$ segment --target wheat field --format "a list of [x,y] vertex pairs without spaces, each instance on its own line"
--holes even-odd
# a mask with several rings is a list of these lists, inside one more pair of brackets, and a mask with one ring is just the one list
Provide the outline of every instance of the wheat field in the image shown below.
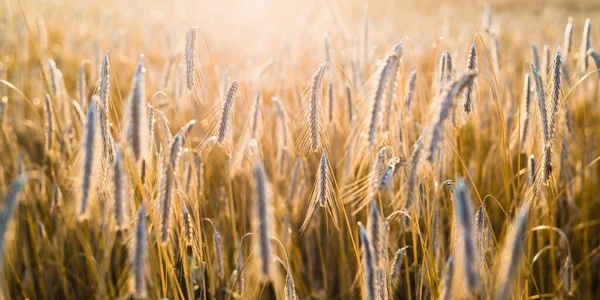
[[600,20],[600,4],[595,0],[535,1],[500,0],[480,1],[278,1],[272,0],[76,1],[2,0],[0,10],[0,299],[587,299],[600,298]]

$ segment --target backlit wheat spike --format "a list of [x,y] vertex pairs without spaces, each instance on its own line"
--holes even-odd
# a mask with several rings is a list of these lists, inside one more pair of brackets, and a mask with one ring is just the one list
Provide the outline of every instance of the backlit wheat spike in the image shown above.
[[512,223],[505,240],[498,263],[498,271],[496,281],[494,299],[500,300],[507,299],[511,291],[511,285],[518,273],[523,252],[522,248],[523,244],[523,238],[526,228],[529,210],[529,206],[527,203],[522,205],[516,217]]
[[376,143],[377,132],[380,126],[382,117],[382,110],[384,106],[386,85],[389,74],[396,63],[398,58],[395,54],[391,54],[387,58],[384,65],[379,72],[372,98],[369,103],[369,109],[367,123],[366,133],[368,144],[368,148],[370,149],[374,147]]
[[272,263],[272,252],[270,242],[270,238],[272,234],[272,203],[268,192],[267,179],[262,164],[258,162],[254,165],[255,188],[255,192],[257,196],[255,204],[256,214],[254,220],[254,230],[258,235],[259,240],[258,245],[261,270],[263,276],[269,278],[271,274]]
[[87,86],[85,68],[85,64],[87,63],[83,63],[80,68],[79,70],[77,82],[78,99],[81,106],[86,108],[88,104],[86,103],[87,99]]
[[547,78],[547,77],[550,72],[551,56],[550,49],[548,45],[544,45],[543,49],[544,53],[543,60],[543,65],[541,69],[542,71],[543,78]]
[[420,137],[413,146],[413,150],[409,158],[408,165],[407,175],[403,193],[404,197],[404,207],[408,208],[412,205],[414,196],[415,194],[417,175],[419,164],[421,160],[423,144]]
[[493,17],[491,5],[489,3],[485,3],[483,13],[483,29],[487,32],[489,32],[492,28],[492,17]]
[[4,247],[5,235],[8,229],[8,224],[12,217],[13,213],[17,206],[18,198],[25,183],[27,182],[28,178],[26,175],[20,175],[11,183],[9,191],[6,193],[3,204],[3,210],[0,216],[0,252],[4,252]]
[[334,114],[334,104],[333,87],[333,83],[331,82],[329,82],[328,87],[328,108],[327,119],[328,123],[329,123],[333,122]]
[[540,113],[540,127],[544,144],[549,143],[549,132],[548,119],[546,107],[546,102],[545,98],[544,87],[541,76],[538,70],[535,66],[531,65],[531,70],[533,75],[536,94],[538,101],[538,109]]
[[325,59],[325,61],[330,62],[332,59],[332,55],[330,41],[329,35],[326,32],[324,35]]
[[85,122],[85,115],[83,110],[80,104],[77,100],[74,99],[70,101],[75,112],[75,114],[80,125],[84,126],[83,125]]
[[48,154],[51,149],[52,147],[53,136],[54,132],[54,125],[52,105],[50,97],[48,94],[45,94],[44,110],[45,114],[46,135],[45,138],[45,149]]
[[532,45],[533,61],[533,65],[538,69],[540,69],[540,62],[538,50],[536,45]]
[[262,92],[263,91],[259,90],[255,99],[252,112],[251,133],[251,137],[255,139],[257,138],[259,122],[260,114],[260,108],[262,96]]
[[472,217],[472,204],[464,181],[460,177],[456,181],[456,186],[454,194],[454,204],[455,222],[457,222],[460,236],[455,249],[455,256],[458,256],[458,263],[455,272],[460,271],[459,276],[466,276],[467,290],[470,295],[476,294],[478,282],[476,270],[477,262],[477,254],[473,240]]
[[359,222],[360,230],[360,238],[362,246],[363,254],[363,269],[364,273],[365,299],[369,300],[373,300],[377,299],[376,282],[375,266],[373,254],[374,251],[368,236],[369,236],[367,230]]
[[238,250],[236,262],[236,266],[237,284],[237,292],[239,295],[243,295],[244,291],[245,280],[244,269],[244,264],[242,246],[242,239],[238,244]]
[[349,84],[347,82],[345,85],[346,94],[347,106],[348,118],[349,124],[353,124],[354,120],[354,106],[352,98],[352,91]]
[[133,240],[133,245],[134,249],[131,253],[131,260],[133,277],[132,292],[135,298],[142,299],[147,297],[146,277],[147,243],[147,235],[145,206],[143,203],[139,210]]
[[382,147],[374,158],[370,168],[369,175],[368,190],[367,195],[367,199],[373,198],[378,189],[379,180],[381,176],[383,166],[385,161],[386,155],[390,147]]
[[62,98],[60,94],[60,88],[58,80],[58,74],[56,65],[54,60],[50,59],[48,62],[48,66],[50,81],[50,86],[52,90],[52,93],[56,99],[61,99],[62,101]]
[[528,159],[528,164],[527,166],[529,183],[532,185],[535,183],[536,177],[536,160],[534,155],[530,155]]
[[192,217],[184,201],[181,202],[182,206],[182,213],[183,231],[185,242],[187,247],[189,247],[193,245],[194,237],[194,225]]
[[302,176],[304,176],[304,173],[302,164],[302,160],[301,158],[297,158],[293,168],[291,177],[289,193],[288,200],[290,204],[292,204],[296,197],[298,189],[299,181],[302,172]]
[[300,125],[298,136],[296,141],[296,145],[302,153],[306,155],[312,152],[318,152],[326,149],[326,145],[325,134],[322,129],[323,127],[323,119],[321,106],[322,90],[322,83],[323,77],[329,66],[330,62],[324,62],[319,67],[308,83],[306,88],[302,96],[302,106],[296,120]]
[[286,275],[286,282],[284,290],[284,299],[287,300],[297,300],[298,298],[296,292],[295,284],[294,283],[293,278],[290,272],[288,271]]
[[591,47],[591,19],[587,18],[585,22],[582,42],[581,49],[580,53],[581,65],[582,72],[587,72],[588,66],[588,58],[586,54]]
[[374,286],[377,297],[381,297],[382,290],[380,284],[380,269],[382,256],[380,245],[381,247],[381,239],[380,224],[381,216],[378,208],[373,197],[370,202],[370,207],[368,220],[367,225],[368,234],[369,240],[371,244],[372,249],[372,253],[375,276],[375,286]]
[[410,74],[407,82],[406,93],[404,100],[405,110],[408,115],[411,110],[411,106],[414,95],[414,91],[416,86],[416,82],[417,74],[416,70],[413,70]]
[[125,135],[126,145],[132,150],[134,161],[139,162],[147,158],[148,144],[148,122],[147,115],[145,110],[146,106],[146,96],[145,69],[141,60],[143,56],[140,56],[140,60],[132,80],[132,92],[127,100],[126,107]]
[[185,56],[186,84],[187,90],[191,93],[194,89],[195,81],[195,67],[196,59],[195,61],[196,53],[196,44],[198,28],[194,27],[190,27],[186,33]]
[[160,208],[160,223],[161,241],[165,246],[168,241],[172,219],[172,200],[174,192],[175,176],[177,168],[177,164],[182,150],[183,138],[179,133],[173,139],[170,148],[169,156],[163,160],[161,168],[159,192],[158,193]]
[[89,108],[86,117],[85,131],[83,141],[83,157],[81,169],[82,175],[82,179],[80,189],[80,196],[77,209],[77,213],[80,220],[88,217],[88,204],[95,186],[96,180],[97,163],[99,159],[100,155],[97,148],[97,142],[99,135],[97,123],[99,121],[97,116],[98,112],[96,104],[100,101],[99,97],[95,96],[92,99],[92,104]]
[[572,46],[573,26],[573,18],[569,16],[568,21],[568,22],[565,29],[564,36],[564,42],[563,46],[564,50],[564,55],[567,62],[571,52]]
[[392,157],[388,162],[383,172],[382,172],[378,181],[378,185],[377,189],[380,191],[384,190],[390,186],[394,175],[400,162],[400,158],[396,157]]
[[105,164],[110,163],[114,160],[114,153],[112,150],[109,116],[109,106],[110,106],[108,97],[110,85],[109,76],[110,65],[107,51],[102,62],[100,73],[100,82],[98,95],[101,100],[94,104],[98,106],[100,112],[98,116],[99,121],[103,147],[103,151],[102,158]]
[[553,68],[551,74],[551,84],[549,110],[549,138],[553,141],[555,138],[556,129],[559,116],[560,97],[561,89],[561,60],[560,47],[559,47],[555,56],[553,64]]
[[448,300],[453,299],[452,290],[453,281],[454,273],[454,261],[452,256],[448,258],[448,259],[445,266],[443,279],[442,288],[440,294],[440,299],[443,300]]
[[482,278],[484,274],[482,273],[485,271],[486,261],[485,257],[489,242],[488,237],[489,231],[488,231],[485,208],[485,201],[477,210],[474,225],[474,238],[475,244],[477,251],[477,258],[479,259],[478,266],[479,271],[478,272],[480,277]]
[[148,130],[149,134],[148,135],[148,150],[152,152],[154,152],[155,131],[156,117],[155,110],[153,106],[149,103],[148,103],[147,107],[148,119],[147,117],[149,129]]
[[[475,101],[476,81],[477,80],[473,80],[465,89],[464,96],[464,102],[463,107],[464,111],[468,116],[472,113]],[[477,50],[474,44],[473,44],[470,49],[468,57],[468,61],[466,69],[467,72],[477,72]]]
[[273,101],[275,104],[279,121],[279,126],[280,138],[281,148],[286,149],[288,148],[288,139],[289,141],[288,133],[289,131],[288,126],[287,115],[285,109],[281,100],[275,97],[274,96]]
[[169,126],[169,122],[165,114],[160,111],[156,110],[154,111],[158,112],[161,118],[163,131],[163,139],[165,144],[170,145],[172,141],[172,134]]
[[561,278],[561,282],[562,292],[568,297],[572,297],[575,291],[575,282],[573,272],[574,266],[570,254],[565,259],[565,260],[560,272]]
[[240,86],[240,82],[235,80],[231,82],[231,83],[226,93],[224,100],[220,118],[218,123],[218,127],[216,135],[217,137],[217,143],[222,146],[226,138],[231,133],[228,133],[231,121],[231,115],[233,111],[233,106],[238,90]]
[[117,230],[122,229],[127,221],[126,207],[127,199],[126,197],[127,185],[125,172],[123,168],[122,157],[121,153],[117,152],[115,157],[115,161],[113,167],[112,179],[113,191],[113,207],[114,219]]
[[304,232],[307,227],[312,216],[318,204],[321,208],[325,208],[332,219],[332,221],[336,229],[338,228],[337,209],[335,185],[335,182],[332,171],[325,153],[323,151],[321,157],[316,176],[313,190],[311,193],[309,204],[305,219],[301,227],[300,232]]
[[589,49],[587,53],[587,55],[591,56],[594,61],[597,73],[598,73],[598,77],[600,78],[600,56],[597,51],[593,49]]
[[447,68],[452,66],[450,54],[448,50],[446,50],[441,54],[440,60],[438,64],[437,83],[437,93],[435,94],[440,94],[444,89],[448,83],[451,78],[451,74],[452,70]]
[[214,248],[216,260],[217,262],[217,274],[220,279],[223,280],[225,271],[224,268],[224,253],[223,244],[221,236],[217,230],[218,229],[214,228],[213,241]]
[[400,278],[401,274],[400,270],[404,261],[404,257],[405,257],[408,246],[405,246],[405,247],[398,249],[395,255],[394,261],[391,263],[390,278],[391,283],[394,283]]
[[425,148],[426,152],[424,157],[431,163],[433,162],[438,150],[438,146],[442,139],[442,134],[445,126],[445,122],[448,118],[451,110],[453,106],[455,97],[469,84],[474,80],[476,73],[472,72],[468,72],[455,81],[445,89],[438,97],[436,101],[437,110],[432,114],[432,118],[428,126],[426,134],[427,141]]
[[522,113],[521,120],[520,147],[521,151],[524,150],[525,144],[529,135],[532,120],[531,105],[531,78],[529,73],[525,74],[523,87],[522,94]]
[[387,97],[386,106],[384,110],[382,131],[389,131],[392,124],[390,123],[392,122],[391,117],[393,113],[393,105],[395,102],[397,93],[398,73],[400,72],[399,67],[399,61],[402,56],[403,48],[403,39],[394,48],[394,52],[397,57],[393,61],[392,65],[390,66],[388,83],[388,93]]

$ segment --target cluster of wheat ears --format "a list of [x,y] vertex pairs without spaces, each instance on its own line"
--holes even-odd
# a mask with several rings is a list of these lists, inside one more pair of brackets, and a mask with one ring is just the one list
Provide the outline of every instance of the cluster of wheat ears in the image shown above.
[[[0,294],[3,299],[125,299],[130,298],[167,299],[467,299],[471,298],[522,299],[593,297],[600,282],[600,224],[598,192],[600,151],[595,148],[600,128],[599,89],[600,56],[592,47],[592,21],[581,22],[583,35],[574,34],[579,20],[568,19],[563,37],[561,26],[552,24],[562,46],[521,49],[524,59],[503,56],[503,37],[495,31],[491,6],[485,6],[480,34],[473,32],[473,45],[456,43],[445,51],[442,42],[435,44],[440,63],[427,65],[430,53],[418,54],[415,39],[402,37],[397,44],[373,46],[367,10],[349,51],[333,47],[342,37],[324,35],[324,43],[315,48],[324,63],[310,66],[313,77],[286,79],[281,62],[271,61],[256,75],[231,80],[212,56],[208,39],[198,26],[179,33],[181,47],[171,55],[144,56],[125,62],[122,55],[116,59],[122,70],[114,68],[112,50],[95,49],[97,58],[71,64],[52,56],[61,44],[52,41],[43,19],[32,22],[21,5],[4,6],[2,33],[13,28],[27,36],[15,39],[2,35],[0,74],[0,193],[3,199],[0,221],[1,275]],[[131,79],[130,89],[121,89],[117,78]],[[451,54],[467,63],[458,65]],[[573,39],[582,40],[578,50]]]

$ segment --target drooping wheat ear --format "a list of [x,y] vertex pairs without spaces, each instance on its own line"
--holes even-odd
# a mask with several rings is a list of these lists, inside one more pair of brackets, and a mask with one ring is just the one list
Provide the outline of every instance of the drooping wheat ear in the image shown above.
[[368,189],[367,198],[373,198],[378,189],[379,180],[382,174],[382,169],[385,161],[386,155],[390,147],[382,147],[372,161],[369,173],[369,183]]
[[145,204],[142,204],[138,213],[136,227],[133,238],[133,244],[134,248],[132,252],[131,259],[133,277],[132,292],[137,299],[142,299],[147,297],[146,279],[145,275],[146,271],[147,247],[147,232],[145,214]]
[[311,194],[308,208],[305,219],[301,227],[300,232],[304,232],[307,227],[312,216],[317,206],[318,205],[326,208],[327,212],[331,217],[336,229],[338,228],[337,207],[336,199],[335,182],[331,168],[329,165],[325,152],[322,152],[321,157],[316,176],[314,187]]
[[231,113],[232,115],[234,101],[240,85],[239,81],[234,80],[231,83],[226,93],[219,122],[216,136],[218,144],[222,146],[225,139],[228,134],[228,129],[230,126],[231,120]]
[[270,197],[268,193],[267,179],[262,164],[258,162],[254,165],[255,188],[255,192],[257,196],[256,205],[256,216],[254,219],[254,231],[258,234],[259,240],[258,245],[261,270],[263,276],[269,278],[271,274],[272,263],[272,252],[270,242],[270,238],[272,230],[272,205]]
[[[477,80],[473,80],[465,89],[464,96],[464,102],[463,106],[464,112],[469,116],[473,110],[475,101],[476,81]],[[477,72],[477,50],[474,43],[470,49],[468,57],[468,61],[466,69],[467,72]]]
[[540,69],[540,61],[538,52],[537,47],[536,45],[532,45],[533,61],[533,65],[538,69]]
[[253,107],[252,115],[251,132],[251,137],[255,139],[257,138],[259,124],[260,112],[260,108],[262,97],[262,92],[263,91],[259,90],[256,96],[255,101]]
[[194,225],[192,217],[184,201],[181,201],[182,207],[182,212],[183,232],[186,246],[190,248],[193,244],[194,238]]
[[363,260],[364,282],[366,292],[365,295],[365,299],[369,300],[373,300],[377,299],[376,280],[376,266],[374,262],[373,247],[369,239],[369,235],[367,231],[359,221],[360,233],[360,238],[362,246],[363,252]]
[[534,155],[530,155],[528,159],[528,163],[527,166],[529,183],[532,185],[535,183],[536,177],[536,160]]
[[52,105],[51,100],[49,94],[45,94],[45,100],[44,104],[45,118],[46,131],[45,142],[45,149],[48,154],[50,150],[51,150],[54,131],[54,125]]
[[10,188],[4,199],[3,210],[0,216],[0,251],[3,251],[4,247],[4,242],[5,234],[8,228],[8,224],[17,205],[18,197],[24,185],[28,179],[26,175],[20,175],[11,183]]
[[352,91],[349,84],[347,82],[345,85],[347,104],[347,108],[349,124],[353,124],[354,116],[353,111],[354,113],[354,106],[352,98]]
[[132,81],[132,92],[129,97],[126,104],[126,114],[125,129],[126,135],[125,137],[126,143],[131,150],[135,161],[139,162],[147,158],[148,144],[148,122],[147,115],[145,110],[146,106],[146,96],[145,69],[142,60],[143,56],[140,56],[140,59]]
[[448,118],[453,107],[454,99],[462,90],[474,80],[476,73],[472,72],[468,72],[455,81],[445,89],[438,97],[436,101],[438,111],[432,115],[432,121],[428,126],[426,138],[427,138],[425,158],[431,163],[433,163],[437,153],[438,146],[442,139],[442,134],[445,127],[445,122]]
[[406,93],[404,100],[405,110],[407,114],[409,114],[411,110],[411,106],[414,92],[416,85],[417,72],[413,69],[409,76],[409,78],[407,82]]
[[81,66],[79,70],[77,81],[77,85],[78,97],[79,102],[82,107],[86,107],[88,106],[87,99],[87,86],[85,68],[86,63],[84,61]]
[[284,290],[284,299],[287,300],[296,300],[298,299],[294,282],[291,274],[288,270],[286,277],[286,282]]
[[580,55],[581,60],[581,66],[582,72],[586,72],[588,68],[588,58],[586,54],[591,47],[591,19],[587,18],[585,22],[583,34],[583,38],[582,43]]
[[559,117],[560,98],[561,88],[561,61],[560,46],[557,50],[556,55],[554,59],[553,66],[551,82],[551,89],[550,94],[551,100],[549,104],[550,105],[549,114],[549,137],[552,143],[555,139],[556,130]]
[[449,300],[453,298],[452,291],[453,280],[454,274],[454,261],[452,256],[450,256],[447,261],[445,265],[443,280],[442,286],[440,294],[440,299],[443,300]]
[[189,27],[186,33],[185,56],[185,64],[186,84],[187,90],[191,93],[194,89],[195,81],[196,83],[195,77],[196,49],[196,44],[198,29],[197,27]]
[[81,183],[79,204],[77,209],[79,220],[87,218],[87,212],[88,202],[94,189],[96,178],[95,178],[97,162],[99,158],[99,154],[96,149],[98,136],[99,134],[97,126],[98,118],[98,107],[96,104],[100,102],[99,96],[94,96],[92,99],[93,104],[89,108],[87,113],[83,143],[83,156],[81,173],[82,171],[82,181]]
[[397,168],[401,161],[400,158],[396,157],[392,157],[388,162],[378,181],[378,185],[377,189],[380,191],[387,189],[391,185],[393,177],[397,169]]
[[406,184],[404,185],[404,189],[403,193],[404,197],[404,207],[409,208],[412,204],[415,193],[417,176],[418,167],[421,160],[422,147],[422,138],[420,137],[415,143],[408,162],[408,170],[406,180]]
[[542,70],[544,78],[547,78],[548,74],[550,74],[550,63],[551,65],[550,59],[551,61],[550,55],[551,57],[550,49],[548,45],[544,45],[543,49],[544,53]]
[[368,143],[368,148],[371,149],[375,146],[377,134],[377,132],[380,126],[382,109],[384,107],[385,93],[388,76],[397,61],[398,57],[394,54],[388,56],[383,66],[379,71],[372,100],[370,101],[367,124],[367,132],[366,132]]
[[147,104],[148,118],[147,117],[149,123],[148,126],[149,126],[148,131],[149,132],[148,137],[149,137],[148,142],[148,151],[150,151],[150,153],[154,153],[153,152],[155,136],[155,127],[156,121],[155,110],[153,106],[149,103]]
[[174,191],[174,178],[176,173],[178,161],[182,150],[183,138],[181,134],[177,134],[171,143],[169,157],[164,159],[161,168],[162,168],[160,176],[160,188],[158,194],[160,206],[160,211],[161,219],[160,223],[161,241],[164,246],[168,242],[171,224],[172,206],[172,199]]
[[332,56],[330,40],[329,36],[326,32],[324,35],[325,59],[325,61],[329,62],[330,61],[332,60]]
[[113,190],[113,208],[115,225],[117,230],[122,229],[126,222],[126,216],[127,218],[126,209],[126,195],[127,187],[126,176],[123,168],[122,159],[122,155],[120,151],[116,153],[115,161],[113,167],[113,174],[112,178]]
[[396,59],[394,59],[389,71],[388,88],[388,93],[386,101],[386,106],[384,110],[382,129],[384,131],[389,131],[392,124],[391,118],[393,114],[393,105],[395,101],[397,93],[398,82],[397,81],[399,71],[400,73],[399,65],[399,61],[402,56],[403,50],[403,39],[394,48],[394,54],[396,55]]
[[327,118],[328,122],[329,123],[333,122],[334,110],[334,102],[333,87],[333,83],[331,82],[329,82],[328,87],[328,111],[327,115],[328,119]]
[[591,56],[593,58],[599,78],[600,78],[600,56],[597,51],[593,49],[589,49],[587,53],[587,55]]
[[568,22],[565,29],[564,36],[564,42],[563,46],[564,50],[564,55],[567,62],[571,52],[572,46],[573,25],[573,18],[569,16],[568,21]]
[[466,276],[467,287],[467,291],[470,295],[477,294],[478,286],[478,280],[476,270],[477,254],[473,240],[472,219],[472,206],[466,185],[462,178],[457,178],[456,183],[456,188],[454,194],[454,206],[455,222],[457,222],[460,236],[458,239],[459,241],[455,249],[455,255],[459,255],[459,266],[456,271],[460,271],[461,276]]
[[323,62],[318,68],[316,72],[309,81],[305,90],[302,96],[302,106],[300,112],[297,116],[297,122],[301,124],[298,138],[296,141],[296,145],[303,154],[308,154],[312,152],[318,152],[326,149],[326,142],[324,132],[322,132],[321,99],[322,97],[322,80],[330,62]]
[[483,29],[487,32],[489,32],[491,30],[492,24],[492,17],[493,19],[492,9],[491,5],[489,3],[485,3],[483,13]]
[[572,297],[575,291],[575,283],[573,271],[574,267],[570,254],[565,259],[565,261],[562,267],[560,272],[562,292],[568,297]]
[[526,202],[519,210],[518,214],[512,224],[512,227],[510,228],[505,240],[506,241],[501,252],[497,274],[494,298],[498,300],[508,299],[508,296],[511,290],[511,285],[518,272],[523,252],[522,248],[523,242],[523,238],[527,222],[529,210],[529,206]]
[[520,131],[521,129],[520,138],[520,149],[524,151],[525,144],[527,140],[530,131],[530,125],[532,117],[531,110],[531,78],[529,73],[525,74],[523,88],[522,93],[521,126]]
[[272,100],[274,103],[276,108],[279,121],[280,139],[281,148],[286,149],[287,149],[288,145],[288,141],[289,139],[288,135],[287,114],[284,107],[282,101],[278,98],[273,96]]

